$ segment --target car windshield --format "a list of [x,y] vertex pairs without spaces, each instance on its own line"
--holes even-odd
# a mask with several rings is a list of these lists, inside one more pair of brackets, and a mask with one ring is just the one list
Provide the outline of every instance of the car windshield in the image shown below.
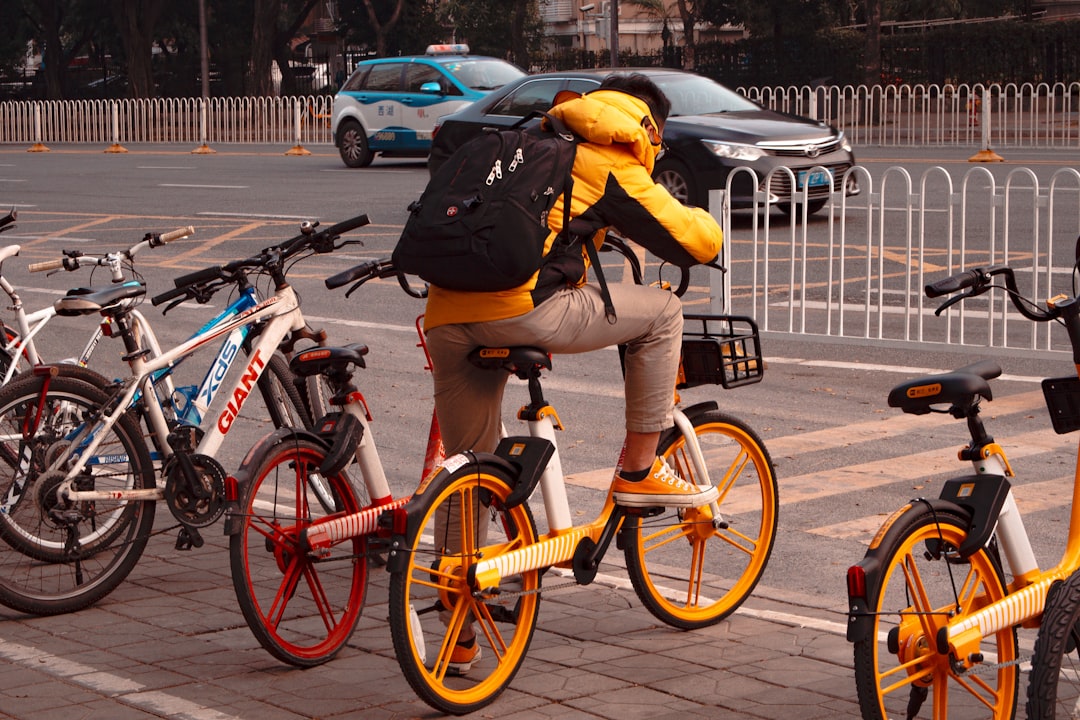
[[527,74],[512,64],[498,60],[463,59],[443,64],[444,68],[457,79],[471,89],[482,91],[494,90]]
[[693,75],[674,75],[653,76],[653,78],[673,104],[670,116],[687,116],[742,111],[754,111],[762,109],[744,97],[707,78]]

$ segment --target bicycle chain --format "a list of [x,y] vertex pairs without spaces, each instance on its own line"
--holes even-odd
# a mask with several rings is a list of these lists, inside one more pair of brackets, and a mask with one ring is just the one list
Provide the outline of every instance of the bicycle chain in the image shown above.
[[570,581],[561,584],[544,586],[539,587],[533,590],[520,590],[511,592],[507,591],[499,591],[493,595],[489,594],[484,591],[473,591],[472,596],[478,600],[482,600],[486,597],[490,599],[506,599],[511,600],[528,595],[541,594],[579,585],[576,581]]
[[1004,668],[1023,664],[1031,660],[1031,656],[1024,656],[1003,663],[985,664],[981,663],[968,670],[966,674],[971,675],[987,675]]

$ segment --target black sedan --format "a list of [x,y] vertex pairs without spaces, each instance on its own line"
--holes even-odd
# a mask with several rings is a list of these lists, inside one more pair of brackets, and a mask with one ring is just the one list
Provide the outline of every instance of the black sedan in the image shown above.
[[[653,177],[684,203],[707,208],[709,189],[724,189],[730,173],[742,165],[754,169],[759,187],[754,188],[752,176],[744,170],[733,177],[731,207],[753,207],[755,190],[764,191],[769,202],[789,211],[794,186],[796,203],[802,198],[802,187],[807,187],[807,212],[814,213],[826,205],[831,190],[839,191],[846,171],[856,163],[850,145],[842,133],[822,122],[769,110],[705,77],[683,71],[655,68],[620,68],[546,73],[522,77],[459,111],[443,117],[437,122],[429,162],[431,172],[457,148],[486,127],[509,126],[534,110],[547,110],[560,90],[584,93],[597,88],[604,77],[613,72],[643,72],[661,87],[673,105],[663,134],[667,149],[657,162]],[[793,177],[783,171],[773,174],[769,189],[764,186],[768,172],[781,165],[791,169]],[[853,176],[843,189],[849,196],[859,192]]]

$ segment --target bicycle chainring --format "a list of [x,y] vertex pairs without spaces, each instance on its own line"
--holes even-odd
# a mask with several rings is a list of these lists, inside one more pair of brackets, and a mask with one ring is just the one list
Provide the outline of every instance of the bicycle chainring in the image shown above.
[[223,514],[225,507],[225,484],[226,472],[216,460],[208,456],[200,454],[193,454],[186,457],[191,462],[200,485],[196,488],[191,486],[187,477],[174,457],[165,468],[166,481],[164,491],[164,498],[173,516],[185,526],[197,528],[207,527],[212,524]]

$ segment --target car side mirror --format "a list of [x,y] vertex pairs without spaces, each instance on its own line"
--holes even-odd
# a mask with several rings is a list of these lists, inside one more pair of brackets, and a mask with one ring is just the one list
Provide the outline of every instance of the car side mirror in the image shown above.
[[439,95],[443,94],[442,89],[439,83],[434,81],[423,83],[419,88],[421,93]]

